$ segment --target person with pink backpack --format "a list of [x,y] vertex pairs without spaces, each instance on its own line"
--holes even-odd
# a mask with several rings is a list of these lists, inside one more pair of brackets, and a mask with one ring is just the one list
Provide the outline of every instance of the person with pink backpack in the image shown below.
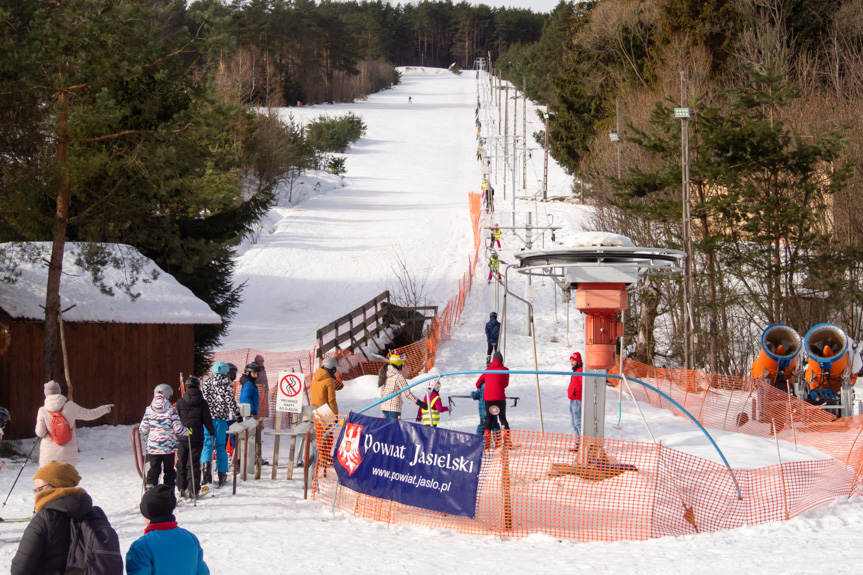
[[56,381],[52,380],[44,384],[45,401],[43,406],[38,409],[35,432],[41,439],[39,459],[39,467],[43,467],[52,461],[56,461],[74,466],[78,466],[78,446],[76,428],[76,420],[92,421],[112,411],[113,404],[108,404],[92,409],[83,408],[61,394],[60,385]]

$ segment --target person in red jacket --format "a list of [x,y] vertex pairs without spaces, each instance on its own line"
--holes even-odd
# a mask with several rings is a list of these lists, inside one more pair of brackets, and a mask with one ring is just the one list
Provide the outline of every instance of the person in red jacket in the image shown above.
[[[508,438],[510,428],[506,418],[506,399],[505,390],[509,382],[509,373],[485,373],[480,376],[476,383],[477,388],[484,386],[483,398],[487,408],[484,432],[486,449],[491,448],[491,432],[495,416],[499,421],[504,431],[505,442]],[[500,352],[493,352],[492,361],[486,369],[505,372],[509,369],[503,365],[503,357]]]
[[[577,435],[581,435],[582,391],[582,375],[573,375],[568,386],[568,397],[570,401],[570,410],[572,427]],[[575,352],[570,356],[570,360],[573,372],[580,374],[583,370],[582,358],[580,352]]]

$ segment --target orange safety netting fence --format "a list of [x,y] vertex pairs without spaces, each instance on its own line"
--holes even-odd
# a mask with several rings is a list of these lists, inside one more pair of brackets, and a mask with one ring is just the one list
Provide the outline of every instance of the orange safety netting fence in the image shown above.
[[[815,447],[833,458],[734,470],[741,498],[727,467],[659,444],[584,438],[573,435],[512,430],[511,445],[498,440],[496,448],[485,452],[480,473],[476,517],[472,519],[450,516],[364,495],[338,486],[329,448],[319,446],[314,495],[318,501],[353,514],[383,522],[455,529],[461,533],[524,536],[540,532],[581,541],[636,539],[693,534],[787,519],[842,498],[863,495],[861,476],[863,415],[839,419],[773,388],[746,377],[722,376],[682,370],[657,370],[627,360],[624,372],[666,392],[708,427],[767,437],[774,433],[781,439]],[[679,413],[678,409],[656,393],[631,382],[634,398]],[[329,427],[333,421],[318,423]]]

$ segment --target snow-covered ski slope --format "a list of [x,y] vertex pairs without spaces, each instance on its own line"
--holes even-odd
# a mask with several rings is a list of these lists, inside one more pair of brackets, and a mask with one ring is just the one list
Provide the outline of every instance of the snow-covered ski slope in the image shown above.
[[[355,111],[368,123],[368,135],[348,152],[348,173],[343,183],[334,177],[305,178],[298,193],[304,200],[292,207],[286,200],[269,215],[256,244],[245,243],[240,252],[238,280],[248,281],[243,304],[225,346],[280,350],[310,349],[316,329],[387,288],[398,246],[421,273],[429,269],[429,301],[440,306],[457,292],[457,281],[466,270],[472,241],[465,194],[479,190],[481,173],[475,155],[476,78],[470,71],[459,77],[441,70],[408,70],[401,85],[357,104],[291,109],[296,118]],[[724,574],[741,571],[767,573],[858,573],[863,553],[852,540],[863,527],[863,502],[854,498],[788,521],[722,532],[638,542],[578,543],[543,535],[507,540],[367,521],[302,498],[301,481],[284,481],[287,450],[283,443],[279,481],[266,479],[241,483],[235,496],[223,489],[194,508],[186,506],[176,512],[179,523],[199,536],[212,574],[245,571],[291,573],[413,573],[431,568],[462,573],[681,573]],[[124,553],[144,529],[137,507],[141,481],[134,470],[129,427],[101,427],[80,430],[82,484],[118,529]],[[486,282],[488,269],[480,264],[460,322],[438,353],[437,368],[442,372],[482,368],[485,358],[483,327],[490,311],[503,305]],[[549,282],[534,281],[539,369],[568,370],[568,355],[583,350],[583,321],[572,308],[567,331],[565,308]],[[651,431],[665,446],[714,460],[718,456],[690,423],[667,412],[643,406]],[[517,223],[531,210],[535,224],[561,226],[556,239],[566,245],[583,229],[587,214],[581,206],[557,202],[543,204],[524,199],[517,200]],[[712,432],[734,468],[766,467],[779,461],[775,442],[741,434]],[[524,305],[509,297],[506,362],[512,369],[534,367]],[[545,431],[571,434],[565,378],[540,377]],[[650,441],[633,402],[609,392],[607,436],[636,441]],[[508,395],[521,397],[518,407],[509,409],[509,422],[516,428],[539,430],[535,378],[514,376]],[[361,409],[379,395],[374,378],[366,377],[352,381],[337,395],[341,411]],[[0,517],[24,517],[32,513],[32,479],[36,467],[28,464]],[[478,420],[474,401],[456,398],[455,411],[441,425],[465,431],[474,430]],[[782,462],[822,458],[822,453],[779,441]],[[468,394],[476,377],[464,376],[443,379],[442,396]],[[497,181],[497,214],[483,221],[510,225],[511,196],[503,198],[501,182]],[[8,460],[0,475],[0,496],[8,493],[20,465]],[[539,191],[536,173],[542,174],[541,154],[535,152],[529,171],[527,198]],[[569,183],[565,175],[552,162],[550,195],[559,195]],[[508,263],[521,243],[507,231],[502,240],[501,258]],[[0,524],[0,540],[22,533],[22,523]],[[10,563],[16,544],[0,544],[0,569]],[[511,270],[510,280],[520,295],[526,281]],[[264,455],[272,460],[272,436],[265,437]]]

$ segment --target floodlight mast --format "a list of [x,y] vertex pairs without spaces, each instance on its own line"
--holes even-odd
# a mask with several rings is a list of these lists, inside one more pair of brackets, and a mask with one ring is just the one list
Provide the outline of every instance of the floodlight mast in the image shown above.
[[[550,277],[565,292],[576,289],[576,308],[587,316],[585,324],[586,333],[584,366],[587,371],[606,374],[615,364],[616,339],[623,336],[623,326],[617,316],[628,307],[628,288],[636,285],[642,276],[682,272],[683,251],[669,249],[610,246],[586,246],[516,253],[515,257],[519,260],[518,271],[524,275]],[[586,437],[604,438],[604,429],[606,394],[605,378],[584,376],[583,380],[582,403],[582,435]]]

